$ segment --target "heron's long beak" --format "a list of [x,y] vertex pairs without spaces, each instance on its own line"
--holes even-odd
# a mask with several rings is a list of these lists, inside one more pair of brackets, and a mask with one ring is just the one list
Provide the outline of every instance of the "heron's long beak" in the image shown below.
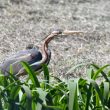
[[53,30],[52,35],[68,35],[79,34],[83,34],[85,33],[81,31],[77,31],[65,30],[59,30],[61,29],[54,31]]
[[83,34],[85,33],[80,31],[76,31],[64,30],[64,31],[59,29],[52,32],[52,33],[45,38],[44,43],[47,44],[56,36],[59,35],[68,35],[79,34]]
[[62,31],[62,34],[60,35],[66,35],[79,34],[84,34],[84,32],[79,31],[75,31],[66,30]]

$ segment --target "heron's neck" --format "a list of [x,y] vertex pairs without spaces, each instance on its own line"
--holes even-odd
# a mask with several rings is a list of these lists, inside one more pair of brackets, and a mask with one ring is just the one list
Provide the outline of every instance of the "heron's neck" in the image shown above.
[[41,51],[42,56],[42,60],[38,62],[32,64],[34,65],[38,64],[42,64],[46,62],[48,58],[48,45],[50,41],[54,38],[54,36],[58,35],[56,34],[50,34],[43,42],[41,45],[40,51]]
[[44,41],[41,46],[40,50],[42,55],[42,60],[38,63],[42,64],[45,63],[46,59],[47,61],[48,56],[47,49],[48,51],[48,46],[45,41]]
[[55,34],[50,34],[44,41],[41,48],[43,49],[41,50],[42,56],[42,61],[41,59],[42,63],[45,63],[46,59],[47,61],[48,55],[48,51],[47,53],[48,49],[48,45],[51,40],[56,36],[59,34],[53,33]]

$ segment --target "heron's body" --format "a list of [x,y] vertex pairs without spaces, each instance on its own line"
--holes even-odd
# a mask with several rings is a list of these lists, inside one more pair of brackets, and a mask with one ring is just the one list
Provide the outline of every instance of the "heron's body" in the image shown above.
[[8,71],[9,73],[10,65],[12,65],[14,75],[15,74],[19,72],[19,71],[22,67],[21,63],[19,62],[24,61],[25,61],[29,63],[30,64],[34,63],[32,62],[37,62],[41,60],[42,58],[42,56],[39,50],[37,49],[39,48],[31,48],[33,49],[29,49],[20,51],[16,54],[11,57],[10,57],[5,61],[4,62],[4,63],[0,65],[1,70],[5,75],[9,74],[6,72]]

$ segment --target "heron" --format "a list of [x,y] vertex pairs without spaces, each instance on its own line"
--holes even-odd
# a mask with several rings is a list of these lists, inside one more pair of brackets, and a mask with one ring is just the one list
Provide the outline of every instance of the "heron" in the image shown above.
[[25,69],[23,67],[21,63],[22,61],[27,62],[34,71],[37,71],[41,69],[42,68],[42,64],[48,64],[51,58],[51,52],[49,48],[48,49],[48,45],[52,39],[59,35],[66,35],[75,34],[84,33],[80,31],[76,31],[64,30],[58,29],[53,31],[43,40],[43,41],[40,46],[36,46],[30,45],[24,50],[22,50],[13,55],[11,55],[13,56],[8,58],[0,65],[0,69],[2,73],[6,76],[9,75],[10,69],[10,65],[11,65],[13,70],[13,74],[18,77],[21,76],[26,75],[27,73]]

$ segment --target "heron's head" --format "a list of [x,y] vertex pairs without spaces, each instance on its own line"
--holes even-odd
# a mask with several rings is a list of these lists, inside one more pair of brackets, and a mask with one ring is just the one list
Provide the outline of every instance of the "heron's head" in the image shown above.
[[54,37],[62,34],[62,30],[58,29],[60,30],[57,30],[53,31],[48,37],[47,36],[46,43],[49,43]]
[[80,31],[76,31],[64,30],[59,29],[55,30],[48,36],[46,40],[47,40],[46,43],[49,43],[55,36],[62,35],[69,35],[78,34],[82,34],[84,33]]

